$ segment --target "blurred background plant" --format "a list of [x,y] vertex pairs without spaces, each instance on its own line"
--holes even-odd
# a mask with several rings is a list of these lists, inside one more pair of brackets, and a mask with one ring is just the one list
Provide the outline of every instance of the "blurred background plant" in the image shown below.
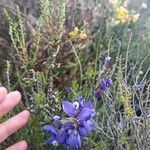
[[150,2],[147,0],[68,0],[57,0],[21,1],[13,0],[9,1],[2,0],[0,3],[0,19],[2,20],[0,30],[0,77],[1,85],[7,87],[9,91],[18,90],[22,93],[23,98],[22,103],[6,116],[0,119],[1,122],[23,109],[27,109],[31,111],[32,115],[30,121],[26,127],[0,145],[0,150],[21,139],[27,140],[29,144],[29,149],[41,150],[44,149],[66,149],[61,145],[57,146],[49,145],[44,142],[48,135],[40,130],[43,125],[53,123],[53,116],[58,115],[62,116],[61,102],[65,100],[72,100],[77,101],[80,96],[87,100],[93,101],[95,107],[96,115],[93,120],[97,129],[83,140],[82,149],[103,149],[101,150],[132,149],[142,150],[150,149],[150,111],[149,113],[150,95],[149,87],[150,67],[149,63],[150,55],[149,43],[150,35],[149,20],[150,8],[149,10]]

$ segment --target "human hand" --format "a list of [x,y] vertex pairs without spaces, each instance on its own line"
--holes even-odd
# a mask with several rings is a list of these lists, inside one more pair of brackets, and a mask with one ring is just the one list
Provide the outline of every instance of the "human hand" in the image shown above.
[[[17,130],[21,128],[27,123],[30,116],[30,115],[29,111],[25,110],[15,116],[0,124],[0,143],[1,143],[6,139],[12,134],[16,132]],[[7,90],[3,87],[0,87],[0,117],[2,116],[8,112],[16,106],[21,100],[21,96],[20,92],[16,91],[8,93],[7,94]],[[8,150],[25,150],[27,149],[27,145],[26,141],[21,141],[5,149]]]

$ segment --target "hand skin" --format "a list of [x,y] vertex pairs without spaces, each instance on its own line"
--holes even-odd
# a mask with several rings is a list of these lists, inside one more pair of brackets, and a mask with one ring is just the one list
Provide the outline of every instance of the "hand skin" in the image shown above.
[[[25,110],[15,116],[0,124],[0,143],[1,143],[6,139],[12,134],[16,132],[17,130],[21,128],[28,122],[30,115],[29,111]],[[2,116],[13,109],[21,100],[21,96],[20,92],[16,91],[8,93],[5,87],[0,87],[0,117]],[[26,141],[21,141],[5,149],[8,150],[25,150],[27,149],[27,145]]]

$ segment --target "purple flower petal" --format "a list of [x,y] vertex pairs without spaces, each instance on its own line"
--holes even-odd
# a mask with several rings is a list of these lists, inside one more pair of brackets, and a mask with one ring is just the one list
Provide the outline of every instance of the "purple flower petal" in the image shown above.
[[101,97],[101,94],[99,90],[94,92],[94,97],[98,99],[99,98]]
[[70,130],[69,129],[73,130],[74,128],[73,124],[70,122],[66,122],[68,123],[63,124],[62,128],[66,131]]
[[95,124],[90,120],[86,121],[83,122],[85,128],[89,131],[95,130],[96,128]]
[[53,135],[52,137],[48,138],[46,142],[48,144],[53,144],[54,141],[56,141],[56,139]]
[[71,117],[75,117],[77,115],[78,111],[76,109],[73,105],[73,104],[67,101],[63,101],[62,105],[63,109],[63,110],[67,115]]
[[52,125],[46,125],[42,127],[42,130],[50,132],[52,135],[56,135],[58,131],[57,131],[56,127],[55,129]]
[[81,95],[78,99],[78,101],[81,109],[82,107],[83,109],[84,104],[84,100],[82,96]]
[[87,128],[83,127],[85,126],[81,126],[78,128],[78,132],[82,137],[86,137],[88,135],[88,131]]
[[53,117],[56,127],[59,128],[61,125],[60,121],[60,117],[57,115]]
[[111,86],[113,82],[111,78],[107,80],[106,81],[107,87],[109,88]]
[[94,109],[93,103],[90,101],[89,101],[84,105],[84,109],[86,107],[92,109]]
[[79,133],[76,131],[72,131],[72,132],[69,137],[67,141],[68,146],[72,149],[80,149],[81,147],[81,141]]
[[100,89],[103,91],[107,91],[107,89],[108,89],[106,80],[102,80],[100,84]]
[[59,131],[57,135],[57,139],[58,143],[63,144],[64,143],[66,139],[66,134],[68,134],[64,131]]
[[104,69],[109,67],[109,66],[111,62],[110,63],[111,57],[110,58],[109,56],[105,58],[105,62],[103,66]]
[[54,121],[57,120],[55,121],[60,120],[60,116],[56,115],[53,117]]
[[92,112],[93,114],[93,109],[87,108],[83,108],[78,115],[79,119],[81,120],[85,120],[91,117]]

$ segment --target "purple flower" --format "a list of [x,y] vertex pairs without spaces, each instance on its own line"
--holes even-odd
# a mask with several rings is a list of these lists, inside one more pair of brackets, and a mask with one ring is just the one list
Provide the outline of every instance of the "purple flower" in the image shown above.
[[95,128],[95,125],[94,124],[91,120],[91,118],[95,116],[96,113],[95,112],[94,107],[91,101],[88,101],[88,102],[84,104],[83,100],[78,101],[80,102],[69,103],[71,102],[65,101],[63,103],[63,110],[69,117],[73,117],[74,118],[74,122],[76,122],[77,128],[78,131],[79,129],[79,134],[82,136],[86,134],[81,131],[85,131],[88,134],[91,130],[91,128],[90,126],[92,126],[94,131]]
[[[98,86],[100,88],[96,89],[96,91],[94,93],[94,97],[98,99],[101,97],[102,93],[103,93],[107,91],[108,91],[108,90],[113,83],[111,78],[107,79],[102,78],[101,79],[102,75],[101,73],[99,81],[100,81],[100,82]],[[106,69],[110,66],[111,62],[111,57],[107,56],[105,59],[104,65],[101,67],[103,67],[102,70],[103,68],[102,72],[103,74],[105,72],[105,68]]]
[[100,86],[99,84],[100,90],[105,91],[107,91],[112,84],[112,82],[113,84],[112,79],[103,80],[105,79],[103,79],[100,84]]
[[110,60],[111,60],[111,56],[110,58],[109,56],[105,58],[105,62],[103,66],[104,69],[108,68],[111,63]]
[[84,99],[81,97],[79,97],[78,102],[74,102],[72,103],[68,101],[64,101],[62,102],[62,106],[63,110],[67,116],[65,119],[60,119],[60,117],[59,116],[55,116],[53,117],[56,128],[55,127],[51,125],[47,125],[43,126],[42,130],[46,131],[50,133],[50,136],[47,141],[48,144],[58,145],[59,144],[63,144],[71,149],[80,149],[81,147],[81,137],[87,137],[89,133],[93,130],[95,130],[95,125],[92,121],[92,119],[95,115],[95,112],[94,107],[91,101],[84,103]]
[[106,80],[103,79],[100,84],[99,87],[100,85],[100,90],[104,91],[108,91],[106,90],[108,89]]
[[113,82],[111,78],[107,80],[106,81],[107,87],[109,88],[111,86]]
[[107,91],[113,83],[112,79],[110,78],[108,79],[102,79],[100,83],[99,84],[99,89],[97,89],[94,93],[94,97],[98,99],[101,97],[102,93]]
[[98,99],[101,97],[101,93],[100,90],[98,90],[94,92],[94,96],[97,100]]

